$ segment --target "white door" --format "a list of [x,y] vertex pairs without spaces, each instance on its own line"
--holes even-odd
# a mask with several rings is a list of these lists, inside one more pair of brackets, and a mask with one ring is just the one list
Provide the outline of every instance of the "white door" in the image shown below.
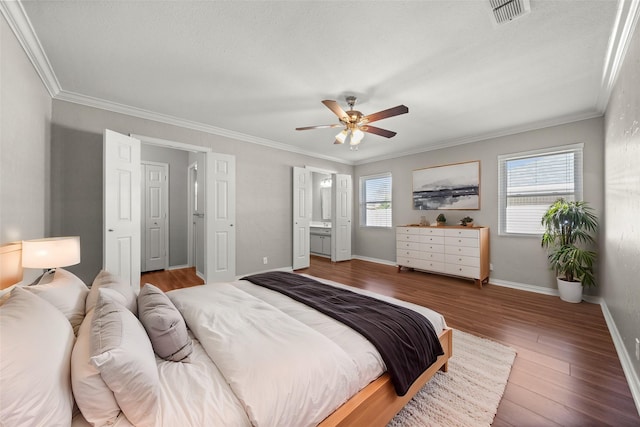
[[310,267],[310,223],[312,216],[312,174],[310,170],[294,166],[293,171],[293,254],[293,258],[292,262],[294,270]]
[[236,184],[235,175],[235,156],[208,152],[206,158],[206,180],[207,190],[205,219],[207,238],[205,250],[206,274],[207,283],[235,280],[235,239],[236,235],[235,228],[235,188]]
[[140,264],[141,242],[140,202],[141,198],[140,183],[141,170],[140,159],[140,140],[108,130],[104,130],[103,142],[104,221],[103,256],[103,268],[129,282],[133,289],[137,294],[140,288]]
[[142,272],[168,269],[168,183],[169,165],[165,163],[142,162],[143,179],[142,184],[143,189],[142,222]]
[[353,192],[351,175],[335,174],[332,179],[334,196],[332,214],[333,221],[332,236],[332,247],[331,256],[333,262],[349,260],[352,258],[351,247],[352,221],[352,198]]

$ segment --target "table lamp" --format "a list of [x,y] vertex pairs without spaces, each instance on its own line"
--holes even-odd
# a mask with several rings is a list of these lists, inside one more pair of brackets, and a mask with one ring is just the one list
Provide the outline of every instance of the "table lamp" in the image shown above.
[[46,283],[45,277],[50,279],[56,268],[74,265],[80,263],[80,240],[79,236],[71,236],[67,237],[55,237],[22,241],[22,266],[25,268],[41,268],[46,270],[33,284]]

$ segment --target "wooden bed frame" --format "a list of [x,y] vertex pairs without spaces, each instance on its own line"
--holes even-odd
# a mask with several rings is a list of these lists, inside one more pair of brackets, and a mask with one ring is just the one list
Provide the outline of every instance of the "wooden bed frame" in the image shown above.
[[[342,427],[351,426],[384,427],[435,374],[439,370],[446,372],[448,368],[448,361],[452,354],[452,330],[448,328],[442,331],[439,337],[444,353],[417,379],[404,396],[398,396],[391,381],[390,376],[386,373],[375,380],[355,395],[324,420],[318,427]],[[12,243],[0,246],[0,289],[4,289],[22,281],[21,251],[22,247],[21,243]]]
[[397,396],[389,375],[386,373],[371,383],[350,399],[322,422],[318,427],[340,427],[353,426],[384,427],[435,374],[439,370],[447,372],[449,359],[452,355],[452,329],[448,328],[443,330],[439,337],[444,353],[417,379],[404,396]]

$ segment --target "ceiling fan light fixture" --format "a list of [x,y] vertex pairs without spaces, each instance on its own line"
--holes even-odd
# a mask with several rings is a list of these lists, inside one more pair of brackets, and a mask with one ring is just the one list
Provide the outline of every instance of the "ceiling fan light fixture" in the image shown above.
[[350,145],[357,145],[361,143],[364,136],[364,132],[363,132],[359,129],[353,129],[352,132],[351,136]]
[[336,143],[340,144],[344,144],[348,135],[348,131],[345,129],[336,135],[335,140],[336,138]]

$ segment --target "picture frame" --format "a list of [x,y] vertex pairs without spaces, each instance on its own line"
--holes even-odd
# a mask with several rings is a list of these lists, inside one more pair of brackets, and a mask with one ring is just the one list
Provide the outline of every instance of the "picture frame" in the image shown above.
[[413,192],[412,196],[414,210],[480,210],[480,160],[443,165],[413,170]]

